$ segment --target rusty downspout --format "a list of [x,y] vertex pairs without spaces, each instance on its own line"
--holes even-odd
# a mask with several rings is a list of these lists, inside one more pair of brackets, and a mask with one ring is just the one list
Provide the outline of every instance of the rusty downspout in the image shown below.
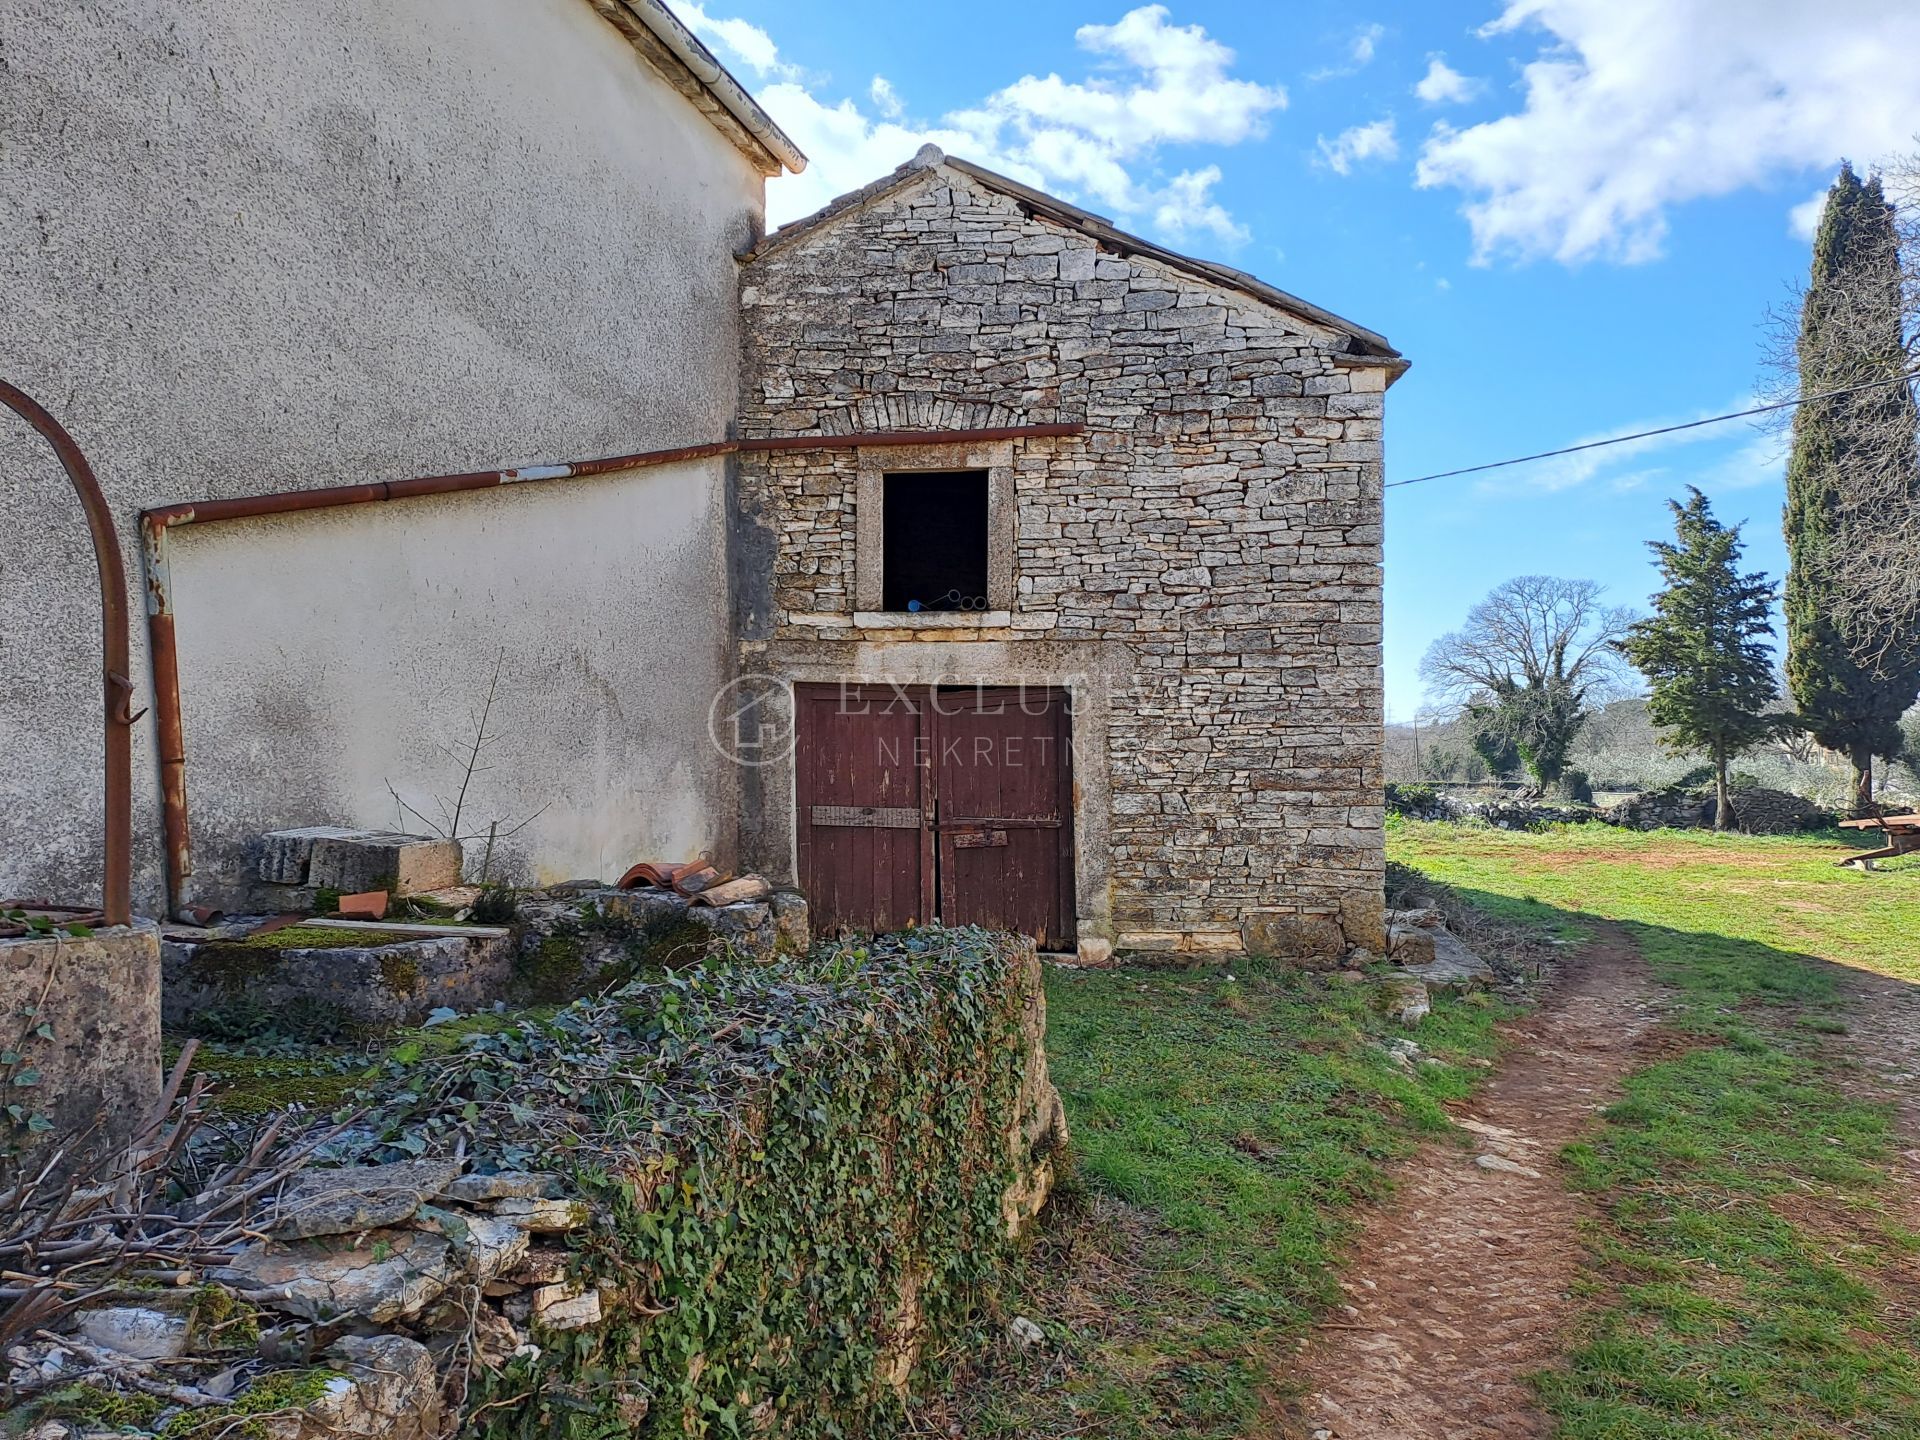
[[1077,436],[1086,428],[1077,422],[945,431],[882,431],[721,441],[549,465],[474,472],[176,504],[149,509],[141,515],[154,702],[166,860],[168,916],[194,919],[186,894],[192,863],[186,788],[186,758],[167,534],[173,528],[190,524],[302,512],[492,488],[517,483],[591,477],[736,453],[941,444]]
[[131,787],[131,726],[144,714],[131,712],[130,655],[125,568],[109,505],[87,460],[72,436],[37,402],[12,385],[0,379],[0,401],[16,412],[50,444],[81,500],[92,542],[101,592],[104,731],[104,865],[101,911],[109,926],[129,925],[132,822]]

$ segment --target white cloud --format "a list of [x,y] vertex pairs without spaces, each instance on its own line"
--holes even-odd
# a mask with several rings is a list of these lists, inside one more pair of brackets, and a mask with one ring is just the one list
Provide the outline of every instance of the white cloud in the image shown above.
[[1219,165],[1210,165],[1196,172],[1183,172],[1168,182],[1164,197],[1154,211],[1153,226],[1178,244],[1194,233],[1212,234],[1234,245],[1243,244],[1251,237],[1246,228],[1235,222],[1227,211],[1210,197],[1211,188],[1221,180],[1222,174]]
[[1762,402],[1749,394],[1694,413],[1635,421],[1584,435],[1566,443],[1567,447],[1613,441],[1599,448],[1530,463],[1480,478],[1477,488],[1483,494],[1557,493],[1599,481],[1616,490],[1633,489],[1670,474],[1673,466],[1623,465],[1682,448],[1708,444],[1724,446],[1737,442],[1740,448],[1697,465],[1673,483],[1693,483],[1708,492],[1761,485],[1780,477],[1785,456],[1780,438],[1733,420],[1629,440],[1623,438],[1752,408]]
[[1467,76],[1447,65],[1442,54],[1436,53],[1429,56],[1428,70],[1425,75],[1413,88],[1413,93],[1426,104],[1444,104],[1463,103],[1477,96],[1485,87],[1485,81]]
[[1366,124],[1349,128],[1331,141],[1322,136],[1317,138],[1318,162],[1344,176],[1350,173],[1355,165],[1371,160],[1390,161],[1398,156],[1399,150],[1393,117],[1386,117]]
[[1218,164],[1186,169],[1166,179],[1154,169],[1163,145],[1234,145],[1264,136],[1268,117],[1288,104],[1285,90],[1234,76],[1235,53],[1197,25],[1174,25],[1166,5],[1150,4],[1133,9],[1111,24],[1082,25],[1075,40],[1096,61],[1096,73],[1084,79],[1028,75],[931,124],[915,122],[894,87],[878,77],[868,92],[874,114],[848,99],[830,105],[797,76],[765,86],[756,98],[811,159],[807,172],[770,183],[768,197],[770,224],[805,215],[831,199],[886,174],[926,143],[1107,210],[1125,223],[1145,223],[1177,244],[1201,235],[1230,247],[1245,242],[1248,233],[1212,195],[1223,176]]
[[1920,108],[1920,6],[1905,0],[1539,0],[1508,0],[1502,14],[1479,33],[1488,38],[1543,31],[1540,51],[1523,69],[1524,109],[1462,130],[1439,125],[1422,150],[1418,183],[1463,190],[1477,259],[1552,257],[1568,264],[1597,257],[1629,263],[1655,258],[1662,250],[1670,207],[1834,165],[1844,153],[1865,164],[1909,144]]
[[766,30],[745,20],[734,18],[715,18],[709,15],[700,0],[667,0],[668,5],[678,19],[704,42],[717,42],[725,58],[743,64],[758,77],[799,78],[800,68],[779,59],[777,46]]
[[898,120],[904,112],[904,104],[892,84],[883,76],[875,75],[870,83],[869,94],[874,106],[885,119]]
[[1800,240],[1811,243],[1818,229],[1828,195],[1828,187],[1823,186],[1805,200],[1792,207],[1788,214],[1788,225],[1789,233]]
[[1378,23],[1370,23],[1360,27],[1349,41],[1348,52],[1352,64],[1326,67],[1313,71],[1308,77],[1310,81],[1318,82],[1353,75],[1372,62],[1376,55],[1379,41],[1387,34],[1386,26]]

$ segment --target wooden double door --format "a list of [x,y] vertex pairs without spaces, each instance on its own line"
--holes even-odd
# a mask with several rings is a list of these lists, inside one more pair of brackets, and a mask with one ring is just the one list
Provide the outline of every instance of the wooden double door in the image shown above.
[[818,684],[796,686],[797,839],[800,875],[817,931],[888,931],[934,920],[950,925],[976,924],[1033,936],[1044,950],[1072,947],[1074,920],[1070,703],[1065,691],[1027,687],[943,687]]

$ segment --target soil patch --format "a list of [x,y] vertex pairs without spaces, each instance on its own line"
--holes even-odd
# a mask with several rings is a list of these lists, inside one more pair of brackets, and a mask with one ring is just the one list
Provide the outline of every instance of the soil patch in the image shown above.
[[1348,1302],[1308,1341],[1291,1368],[1293,1398],[1274,1403],[1262,1434],[1293,1440],[1464,1440],[1551,1435],[1553,1428],[1524,1379],[1562,1354],[1562,1331],[1577,1309],[1567,1295],[1584,1255],[1577,1225],[1590,1211],[1564,1184],[1556,1157],[1617,1095],[1624,1075],[1663,1056],[1680,1038],[1657,1029],[1660,994],[1628,932],[1609,924],[1566,960],[1537,1007],[1507,1027],[1508,1054],[1480,1094],[1454,1111],[1471,1145],[1441,1139],[1423,1146],[1399,1171],[1394,1197],[1368,1219],[1350,1255],[1343,1283]]

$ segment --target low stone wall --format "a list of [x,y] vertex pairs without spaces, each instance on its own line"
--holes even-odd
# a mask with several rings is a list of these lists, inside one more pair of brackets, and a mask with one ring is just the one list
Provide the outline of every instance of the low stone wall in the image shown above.
[[0,1191],[10,1187],[23,1167],[42,1163],[51,1146],[64,1150],[63,1170],[83,1164],[89,1156],[117,1151],[149,1116],[161,1092],[160,946],[158,930],[151,922],[137,921],[133,926],[0,941],[0,1058],[0,1088]]
[[809,942],[807,905],[798,893],[778,892],[761,901],[714,907],[694,905],[677,893],[579,884],[522,894],[513,923],[495,926],[370,923],[353,929],[323,917],[280,931],[260,931],[264,916],[243,916],[210,929],[169,927],[163,948],[165,1021],[169,1029],[230,1039],[246,1032],[250,1022],[301,1039],[324,1039],[424,1023],[435,1011],[478,1012],[499,1003],[561,1003],[669,965],[690,966],[721,955],[760,961],[804,952]]
[[[1048,1196],[1066,1124],[1044,1057],[1045,999],[1032,942],[975,931],[933,930],[819,950],[809,957],[688,971],[468,1034],[452,1052],[395,1051],[361,1098],[367,1109],[325,1152],[345,1165],[304,1170],[277,1192],[248,1198],[250,1239],[208,1270],[211,1284],[174,1298],[82,1311],[59,1337],[16,1346],[7,1358],[53,1433],[248,1434],[299,1440],[378,1434],[413,1440],[462,1424],[467,1435],[776,1433],[800,1436],[885,1432],[921,1374],[921,1357],[967,1343],[1016,1241]],[[183,1217],[220,1205],[217,1192],[180,1202]],[[156,1359],[173,1398],[153,1390]]]

